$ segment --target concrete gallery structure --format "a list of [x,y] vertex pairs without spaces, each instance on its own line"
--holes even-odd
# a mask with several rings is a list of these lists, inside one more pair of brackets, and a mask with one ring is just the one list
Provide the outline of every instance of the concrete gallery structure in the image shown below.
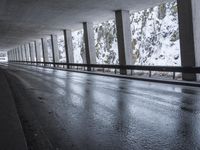
[[[171,1],[169,0],[75,0],[1,0],[0,5],[0,49],[7,51],[9,63],[1,64],[0,71],[0,104],[0,132],[0,150],[24,150],[28,149],[39,150],[64,150],[68,149],[101,150],[159,149],[176,149],[191,150],[200,149],[200,90],[199,86],[200,60],[200,15],[199,11],[200,5],[200,0],[177,0],[179,23],[181,67],[139,66],[133,66],[130,23],[130,10],[138,11]],[[96,56],[93,23],[107,20],[112,18],[116,20],[117,37],[119,58],[119,65],[110,65],[96,64]],[[84,35],[85,56],[82,64],[75,64],[72,40],[72,31],[83,27]],[[161,80],[146,78],[135,78],[131,76],[134,70],[148,71],[150,78],[153,71],[161,71],[172,72],[174,79],[176,73],[182,73],[182,81]],[[63,34],[66,59],[65,63],[59,63],[58,34]],[[50,38],[52,58],[48,54],[49,36]],[[111,69],[116,75],[105,73],[105,69]],[[99,69],[102,73],[96,73]]]

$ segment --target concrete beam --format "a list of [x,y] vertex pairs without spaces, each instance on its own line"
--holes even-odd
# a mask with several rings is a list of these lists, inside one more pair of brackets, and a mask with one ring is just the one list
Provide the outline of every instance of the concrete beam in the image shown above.
[[[85,22],[83,23],[84,37],[85,46],[86,58],[86,63],[89,64],[96,64],[96,53],[94,39],[94,35],[93,24],[91,23]],[[88,67],[88,71],[89,71],[92,69]]]
[[59,62],[59,56],[58,43],[57,36],[55,35],[51,35],[52,50],[52,54],[54,66],[55,68],[55,63]]
[[40,39],[42,40],[42,45],[43,59],[44,62],[49,62],[48,52],[47,45],[47,39],[45,38]]
[[[118,49],[119,57],[119,65],[130,65],[134,64],[131,62],[133,61],[132,58],[133,58],[132,55],[131,38],[130,20],[130,16],[129,11],[123,10],[117,10],[119,11],[115,11],[116,24],[117,30]],[[120,73],[123,74],[127,74],[126,70],[120,70]]]
[[73,49],[72,38],[72,34],[71,30],[64,30],[64,37],[65,47],[66,57],[66,61],[67,65],[69,63],[74,63],[74,58]]

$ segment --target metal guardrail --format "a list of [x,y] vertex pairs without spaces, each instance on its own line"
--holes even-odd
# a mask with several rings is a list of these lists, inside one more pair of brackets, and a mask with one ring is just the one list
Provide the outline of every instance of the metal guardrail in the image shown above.
[[152,72],[166,72],[173,73],[173,79],[175,79],[176,73],[200,74],[200,67],[180,67],[162,66],[142,66],[128,65],[124,66],[118,65],[112,65],[94,64],[86,64],[68,63],[70,64],[65,63],[61,63],[45,62],[41,62],[23,61],[9,61],[11,62],[27,64],[35,65],[52,67],[56,67],[70,69],[74,69],[79,70],[81,69],[85,71],[96,71],[97,68],[99,72],[100,71],[105,72],[105,69],[113,69],[113,71],[116,75],[118,73],[126,75],[129,70],[129,75],[133,75],[133,71],[148,71],[149,73],[149,77],[153,76],[152,75]]

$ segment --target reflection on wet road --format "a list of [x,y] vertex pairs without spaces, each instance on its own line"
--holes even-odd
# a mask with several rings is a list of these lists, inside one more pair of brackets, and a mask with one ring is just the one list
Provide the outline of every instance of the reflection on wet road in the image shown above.
[[30,92],[32,99],[26,99],[26,102],[31,106],[31,110],[37,117],[40,123],[41,127],[48,139],[54,149],[58,149],[103,150],[141,150],[145,149],[160,150],[194,150],[200,149],[200,88],[164,84],[147,82],[130,80],[71,72],[40,68],[28,66],[19,65],[17,66],[8,66],[7,70],[10,75],[18,79],[25,88],[23,92]]

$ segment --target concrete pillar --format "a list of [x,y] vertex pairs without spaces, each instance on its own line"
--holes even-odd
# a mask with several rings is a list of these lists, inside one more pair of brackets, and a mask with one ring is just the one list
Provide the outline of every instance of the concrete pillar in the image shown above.
[[25,51],[24,50],[24,46],[22,45],[19,47],[21,48],[22,58],[23,61],[26,61]]
[[12,51],[13,50],[9,51],[9,57],[8,55],[9,61],[13,61],[12,52]]
[[35,52],[34,45],[31,41],[31,43],[29,43],[29,47],[31,60],[33,62],[35,62]]
[[18,61],[16,47],[14,50],[15,60]]
[[10,59],[9,61],[13,61],[13,58],[12,51],[13,50],[9,51]]
[[12,52],[13,61],[16,61],[14,50],[14,49],[10,52]]
[[40,49],[41,51],[40,46],[38,40],[35,41],[35,46],[36,60],[37,62],[41,62],[41,56],[42,58],[41,54]]
[[18,61],[18,56],[16,47],[14,50],[16,61]]
[[10,51],[7,52],[8,60],[8,61],[12,60],[10,58]]
[[[115,13],[116,22],[117,32],[118,47],[119,59],[119,65],[132,65],[132,55],[131,38],[130,20],[130,16],[129,11],[125,10],[117,10]],[[120,72],[122,74],[127,74],[126,70],[121,69]]]
[[24,54],[25,60],[25,61],[29,61],[28,60],[26,48],[26,46],[24,45],[22,45]]
[[13,50],[10,51],[11,55],[11,60],[14,61],[14,59]]
[[17,48],[18,51],[19,61],[22,61],[22,55],[20,47]]
[[[85,46],[86,56],[86,63],[89,64],[96,64],[96,53],[94,39],[94,35],[93,24],[91,23],[85,22],[83,23],[84,37]],[[87,69],[90,70],[90,68]]]
[[55,35],[51,35],[52,50],[52,54],[54,66],[55,68],[55,63],[58,63],[59,61],[59,56],[58,43],[57,36]]
[[74,63],[74,58],[73,49],[72,38],[72,34],[71,30],[64,30],[64,37],[65,47],[66,57],[66,61],[67,65],[69,63]]
[[17,55],[18,61],[21,61],[20,56],[20,52],[18,47],[16,48],[17,52]]
[[10,61],[10,52],[8,50],[7,53],[8,61]]
[[9,52],[7,53],[9,61],[13,61],[13,59],[12,50],[9,50],[11,51],[7,51]]
[[21,46],[19,46],[20,56],[20,61],[23,61],[23,51]]
[[42,38],[42,45],[43,59],[44,62],[49,62],[48,54],[47,43],[47,39],[46,38]]
[[[200,53],[200,41],[199,43],[200,35],[200,28],[199,30],[200,22],[200,13],[199,15],[200,1],[198,0],[177,0],[178,6],[179,27],[180,38],[181,58],[182,66],[184,67],[188,67],[200,66],[200,61],[199,57]],[[185,74],[184,72],[183,76],[183,80],[190,80],[195,81],[197,78],[197,76],[194,74]],[[200,79],[200,77],[198,77],[198,79]]]
[[25,50],[25,54],[26,54],[27,61],[31,61],[30,56],[29,44],[25,44],[24,46]]
[[14,49],[13,52],[14,50],[15,61],[18,61],[17,56],[16,49],[14,47]]
[[14,50],[12,49],[11,51],[13,59],[13,61],[15,61]]
[[13,50],[9,51],[9,61],[13,61],[12,51]]

